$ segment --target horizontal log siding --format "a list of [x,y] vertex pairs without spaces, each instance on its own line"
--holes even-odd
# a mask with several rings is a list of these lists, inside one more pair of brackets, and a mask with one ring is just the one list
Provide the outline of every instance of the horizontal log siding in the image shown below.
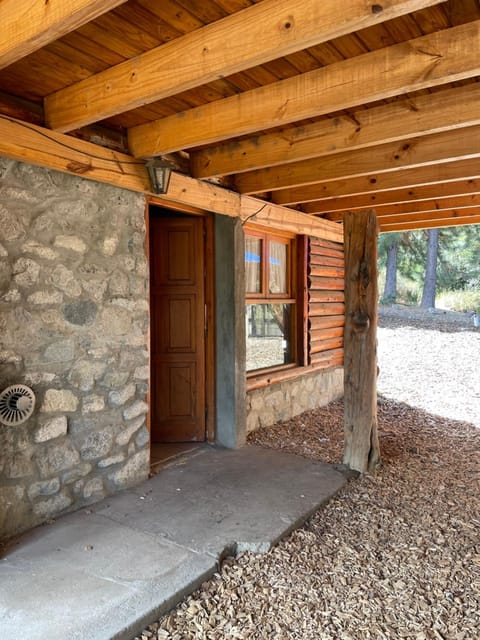
[[308,361],[310,365],[325,367],[343,365],[343,340],[345,319],[344,290],[344,253],[342,244],[336,243],[315,238],[310,238],[308,256]]

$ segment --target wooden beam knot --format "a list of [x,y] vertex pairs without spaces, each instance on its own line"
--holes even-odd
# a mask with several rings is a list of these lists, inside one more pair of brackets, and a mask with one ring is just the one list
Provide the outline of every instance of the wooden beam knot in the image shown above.
[[91,163],[86,163],[75,161],[71,161],[66,165],[67,170],[73,173],[78,174],[84,174],[90,172],[93,168]]
[[369,329],[370,325],[370,320],[369,315],[362,311],[358,311],[352,315],[352,328],[354,332],[358,334],[362,333],[366,333]]

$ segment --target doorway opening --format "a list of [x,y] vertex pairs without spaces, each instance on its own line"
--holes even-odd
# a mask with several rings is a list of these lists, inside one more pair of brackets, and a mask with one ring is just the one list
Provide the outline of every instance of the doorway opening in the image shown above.
[[150,344],[151,356],[150,414],[151,461],[155,465],[191,449],[192,444],[213,440],[213,424],[209,409],[213,404],[213,342],[209,325],[212,314],[213,265],[209,259],[212,228],[209,215],[176,211],[152,204],[149,208],[150,300],[151,326]]

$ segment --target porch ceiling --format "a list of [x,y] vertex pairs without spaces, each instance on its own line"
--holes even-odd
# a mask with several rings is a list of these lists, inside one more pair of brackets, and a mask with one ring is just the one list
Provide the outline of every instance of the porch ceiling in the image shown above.
[[[168,158],[177,171],[205,182],[214,181],[231,189],[331,221],[341,220],[344,211],[375,207],[382,231],[480,223],[480,0],[341,0],[131,0],[3,0],[0,4],[0,115],[47,128],[58,142],[59,132],[142,159],[159,156]],[[18,128],[3,128],[3,150],[19,145]]]

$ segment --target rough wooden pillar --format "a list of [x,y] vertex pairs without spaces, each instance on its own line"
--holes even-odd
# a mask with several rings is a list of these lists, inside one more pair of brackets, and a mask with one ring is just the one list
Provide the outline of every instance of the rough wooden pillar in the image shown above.
[[344,390],[344,416],[345,438],[344,463],[352,469],[362,472],[374,472],[380,461],[380,454],[377,429],[377,398],[376,393],[377,371],[377,321],[378,299],[377,264],[377,222],[374,210],[355,213],[346,213],[344,217],[345,281]]

